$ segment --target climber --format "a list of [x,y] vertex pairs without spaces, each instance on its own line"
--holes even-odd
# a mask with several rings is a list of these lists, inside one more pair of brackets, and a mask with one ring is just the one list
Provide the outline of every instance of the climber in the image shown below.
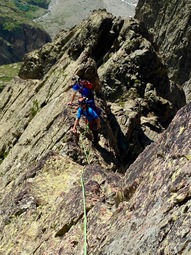
[[73,102],[76,96],[77,92],[79,92],[83,98],[84,97],[85,97],[90,100],[94,103],[94,97],[93,86],[89,81],[83,80],[79,78],[75,83],[72,88],[73,89],[73,93],[71,99],[71,100],[68,104],[68,105],[72,105]]
[[95,105],[94,97],[93,86],[89,81],[85,80],[83,80],[79,78],[76,81],[76,78],[74,78],[76,82],[75,83],[72,88],[73,90],[73,92],[71,100],[68,104],[68,105],[72,105],[78,91],[80,93],[82,98],[86,97],[86,102],[87,106],[92,108],[98,115],[99,117],[101,113],[101,109]]
[[99,128],[100,130],[100,119],[96,112],[90,107],[87,106],[86,102],[86,98],[80,98],[78,102],[79,104],[79,106],[76,118],[74,125],[72,129],[73,133],[76,133],[77,131],[77,127],[79,123],[81,117],[84,116],[86,117],[86,122],[88,125],[93,134],[93,144],[95,147],[98,146],[99,139],[98,132]]

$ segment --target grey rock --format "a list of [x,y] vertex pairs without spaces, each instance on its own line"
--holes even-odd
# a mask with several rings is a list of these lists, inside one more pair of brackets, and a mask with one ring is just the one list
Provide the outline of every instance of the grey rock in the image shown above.
[[[143,0],[139,0],[138,4],[136,8],[136,12],[135,17],[141,21],[143,21],[145,25],[154,35],[154,40],[157,44],[167,64],[169,72],[169,76],[173,82],[183,87],[185,82],[186,82],[190,79],[191,67],[190,60],[191,56],[190,49],[191,45],[190,34],[190,29],[191,25],[190,14],[191,5],[190,1],[183,0],[178,2],[176,1],[169,1],[171,2],[163,1],[158,2],[151,0],[147,1]],[[185,94],[189,103],[190,101],[190,95]]]
[[[86,208],[88,253],[93,255],[114,254],[175,254],[179,253],[188,254],[190,235],[188,231],[190,224],[190,123],[190,104],[179,110],[185,103],[181,89],[169,81],[166,67],[159,55],[157,49],[144,25],[135,19],[127,20],[116,18],[104,11],[93,12],[89,18],[68,32],[62,32],[53,42],[27,55],[19,76],[7,85],[0,94],[0,229],[2,234],[0,250],[1,254],[84,254],[84,208]],[[93,81],[96,103],[102,110],[102,116],[99,146],[95,148],[92,144],[92,134],[87,129],[82,119],[76,136],[71,131],[76,115],[76,108],[68,106],[71,96],[72,77],[78,75]],[[176,95],[180,96],[178,105],[172,98]],[[84,198],[82,190],[83,186],[86,193]]]

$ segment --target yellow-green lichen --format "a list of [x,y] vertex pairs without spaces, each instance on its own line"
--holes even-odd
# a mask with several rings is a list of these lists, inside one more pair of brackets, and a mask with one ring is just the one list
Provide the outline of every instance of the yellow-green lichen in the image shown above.
[[181,128],[180,126],[179,134],[178,132],[178,137],[184,132],[185,128],[183,126]]
[[172,177],[172,182],[174,182],[179,175],[181,171],[181,169],[179,168],[177,169],[176,170],[173,174]]

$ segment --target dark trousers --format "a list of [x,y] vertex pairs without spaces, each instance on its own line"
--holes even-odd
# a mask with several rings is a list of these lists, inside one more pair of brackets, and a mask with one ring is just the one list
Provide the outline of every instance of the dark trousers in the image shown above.
[[97,122],[93,120],[94,121],[88,121],[88,125],[93,134],[93,142],[94,144],[98,144],[99,140],[99,138],[97,126]]

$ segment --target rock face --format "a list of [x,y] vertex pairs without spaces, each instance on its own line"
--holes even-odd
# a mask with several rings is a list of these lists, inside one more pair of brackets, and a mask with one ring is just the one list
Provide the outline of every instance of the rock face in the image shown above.
[[[124,20],[101,10],[94,13],[79,25],[67,32],[61,32],[53,42],[47,44],[40,49],[26,55],[18,77],[0,93],[0,225],[1,235],[0,254],[43,254],[78,255],[84,252],[84,207],[87,214],[87,233],[88,253],[93,255],[114,254],[176,254],[181,250],[185,255],[189,248],[189,232],[185,226],[189,226],[189,175],[188,170],[190,158],[189,143],[189,124],[190,106],[183,108],[174,119],[175,114],[186,102],[181,89],[169,81],[166,68],[149,33],[143,24],[136,20]],[[75,119],[76,109],[67,105],[71,97],[72,77],[77,74],[82,78],[90,80],[93,84],[96,95],[96,103],[102,110],[102,117],[99,148],[92,147],[92,136],[82,119],[76,136],[70,131]],[[172,231],[182,225],[180,232],[172,235]],[[82,192],[85,188],[85,198]]]
[[144,22],[147,28],[155,34],[155,39],[160,49],[163,53],[167,63],[171,79],[176,83],[182,86],[182,87],[186,86],[185,90],[186,92],[188,103],[190,100],[190,88],[189,84],[191,84],[190,78],[191,76],[191,61],[190,63],[191,55],[190,49],[191,47],[191,21],[190,16],[191,2],[185,0],[177,2],[178,1],[166,1],[162,0],[156,3],[156,1],[152,0],[147,1],[143,0],[139,0],[136,10],[135,17]]
[[[140,152],[146,145],[154,140],[156,135],[166,128],[177,110],[185,104],[184,97],[181,91],[174,84],[170,84],[167,74],[167,70],[155,47],[149,34],[144,25],[135,20],[124,20],[119,18],[115,18],[110,14],[101,11],[96,12],[79,27],[75,27],[68,32],[64,32],[60,33],[53,43],[47,44],[38,51],[33,52],[25,56],[23,65],[20,70],[19,76],[24,79],[40,79],[44,77],[50,69],[55,70],[55,63],[59,63],[59,68],[67,76],[69,67],[73,62],[77,65],[73,71],[82,77],[91,81],[98,92],[100,86],[106,100],[111,103],[111,111],[107,108],[107,112],[108,118],[113,130],[112,131],[115,137],[115,147],[127,162],[128,164],[134,160]],[[177,94],[179,94],[179,100],[175,100]],[[134,148],[130,147],[133,143]]]
[[51,39],[49,35],[43,30],[37,27],[31,25],[25,24],[21,24],[20,26],[10,31],[3,29],[2,25],[0,25],[0,40],[1,38],[0,47],[0,65],[5,64],[22,61],[23,55],[33,50],[41,47],[46,43],[51,41]]
[[190,126],[191,104],[180,110],[167,130],[165,131],[157,142],[147,147],[145,150],[127,170],[123,185],[124,191],[124,201],[115,213],[110,221],[110,227],[107,231],[106,239],[100,243],[101,249],[97,247],[97,252],[91,254],[109,254],[113,255],[122,254],[189,254],[191,250],[190,241],[191,235],[189,227],[191,219],[190,214],[190,180],[191,176],[190,169],[191,165],[190,142],[188,138],[190,133]]
[[6,196],[2,194],[1,225],[2,234],[1,241],[1,254],[21,254],[21,251],[30,254],[83,254],[84,245],[83,234],[83,197],[79,180],[83,174],[86,192],[87,228],[88,252],[95,255],[108,254],[114,255],[121,254],[178,254],[187,255],[190,251],[190,163],[191,156],[190,151],[190,126],[191,104],[179,111],[170,125],[157,142],[149,146],[145,150],[128,169],[124,177],[110,171],[106,171],[97,165],[89,165],[83,173],[83,167],[76,164],[69,158],[50,152],[32,167],[28,168],[20,174],[14,184],[10,185],[11,180],[7,180],[4,189]]

